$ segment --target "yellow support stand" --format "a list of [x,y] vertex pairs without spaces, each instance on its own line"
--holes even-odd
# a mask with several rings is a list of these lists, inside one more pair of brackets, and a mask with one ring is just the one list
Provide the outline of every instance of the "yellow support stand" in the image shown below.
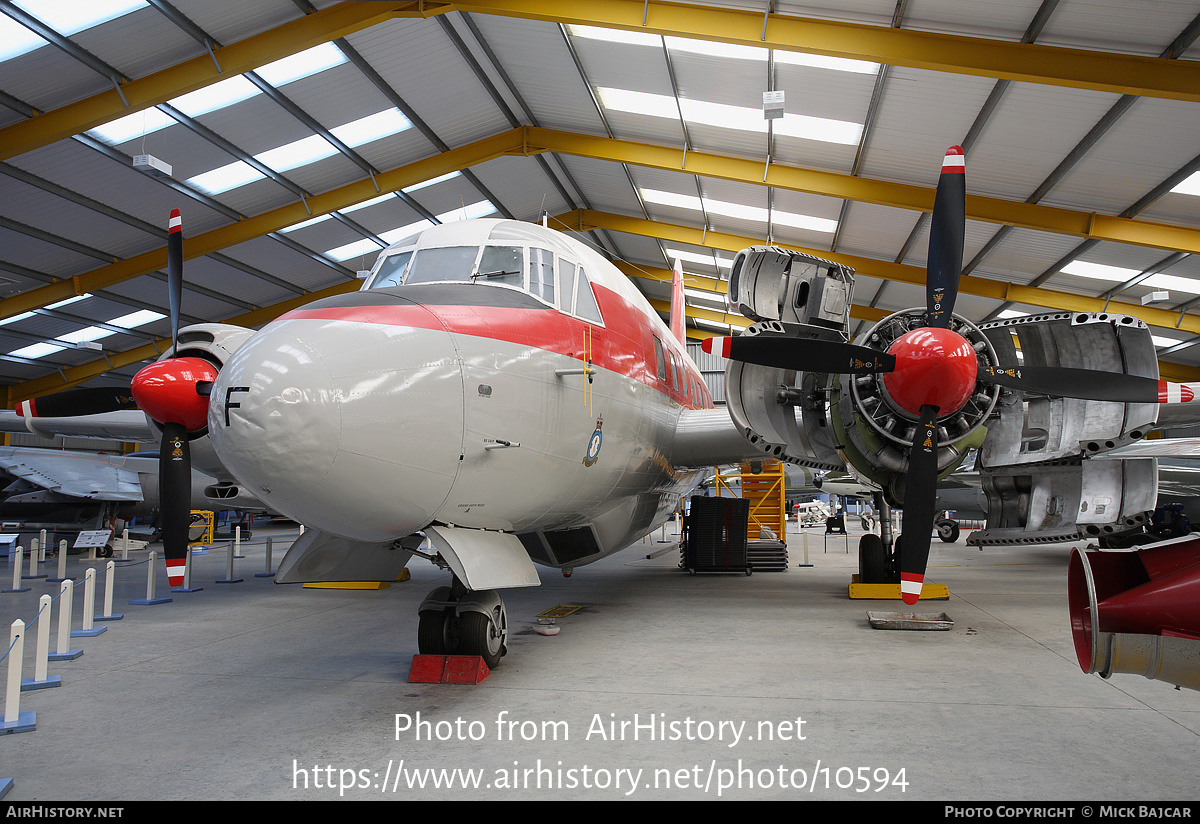
[[[306,583],[301,586],[307,588],[341,589],[346,590],[379,590],[391,587],[391,582],[369,581],[362,582],[318,582]],[[406,566],[397,578],[395,582],[402,582],[410,579],[410,573]]]
[[[215,516],[213,511],[191,510],[191,518],[189,526],[189,537],[188,546],[209,546],[213,545]],[[191,538],[197,528],[204,529],[196,539]]]
[[[767,528],[776,536],[776,540],[786,544],[786,517],[785,496],[786,478],[783,462],[771,459],[763,459],[761,472],[753,473],[749,462],[742,462],[739,473],[721,473],[717,467],[716,475],[718,496],[726,489],[732,497],[740,497],[750,502],[749,519],[747,537],[752,540],[761,538],[763,528]],[[729,482],[736,478],[740,488],[735,493]]]
[[[853,574],[849,589],[849,598],[861,600],[901,600],[900,584],[869,584],[859,583],[857,574]],[[949,590],[947,585],[925,583],[922,588],[920,601],[933,600],[949,600]]]

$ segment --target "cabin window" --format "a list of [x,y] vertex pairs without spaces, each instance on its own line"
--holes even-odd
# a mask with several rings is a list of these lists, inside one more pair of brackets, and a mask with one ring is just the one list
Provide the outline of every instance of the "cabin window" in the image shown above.
[[677,354],[672,350],[669,352],[670,356],[672,375],[672,385],[674,390],[679,390],[680,386],[680,363]]
[[500,283],[522,288],[524,284],[523,277],[523,249],[519,247],[497,246],[488,246],[484,248],[477,273],[472,278],[478,282]]
[[549,250],[535,248],[529,248],[529,290],[536,296],[550,303],[554,303],[554,279],[553,256]]
[[471,279],[478,250],[476,246],[469,247],[445,247],[420,249],[416,253],[404,281],[406,285],[420,283],[448,281],[467,281]]
[[667,372],[665,356],[663,346],[661,341],[656,335],[653,339],[655,348],[657,375],[658,379],[664,382],[667,380]]
[[412,250],[406,250],[388,255],[382,259],[367,288],[372,289],[383,288],[400,285],[407,264],[413,254]]

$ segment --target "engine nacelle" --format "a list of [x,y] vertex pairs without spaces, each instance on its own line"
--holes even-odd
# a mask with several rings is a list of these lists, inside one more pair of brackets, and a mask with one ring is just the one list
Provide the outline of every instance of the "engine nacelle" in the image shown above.
[[1068,570],[1068,601],[1074,645],[1081,670],[1108,678],[1114,673],[1128,673],[1200,690],[1200,538],[1185,538],[1133,551],[1090,552],[1074,550]]
[[[987,528],[968,537],[971,545],[993,545],[1078,540],[1142,528],[1156,504],[1157,465],[1153,459],[1086,459],[1142,438],[1154,427],[1158,404],[1128,404],[1038,396],[1008,390],[1002,394],[977,461],[990,509]],[[1147,325],[1133,317],[1105,313],[1054,313],[984,323],[980,327],[1003,362],[1037,366],[1078,368],[1157,377],[1157,358]]]
[[778,321],[841,331],[847,328],[853,288],[853,270],[841,264],[775,247],[757,246],[742,250],[735,256],[731,269],[728,297],[731,310],[757,321]]

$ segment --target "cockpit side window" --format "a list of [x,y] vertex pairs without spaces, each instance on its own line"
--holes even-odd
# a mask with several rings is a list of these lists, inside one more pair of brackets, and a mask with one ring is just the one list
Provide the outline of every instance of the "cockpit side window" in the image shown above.
[[530,275],[529,286],[531,293],[552,304],[555,302],[553,255],[549,250],[532,247],[529,251],[529,269]]
[[599,324],[604,323],[590,284],[583,269],[579,269],[574,312],[578,316],[588,321]]
[[478,251],[478,246],[468,247],[437,247],[417,250],[404,281],[406,285],[411,284],[444,281],[470,281],[474,268],[474,264]]
[[485,246],[478,270],[474,278],[478,282],[507,284],[521,289],[524,284],[523,248],[519,247],[501,246]]
[[387,255],[380,263],[367,288],[371,289],[384,288],[391,286],[396,286],[400,284],[407,264],[413,254],[411,249]]

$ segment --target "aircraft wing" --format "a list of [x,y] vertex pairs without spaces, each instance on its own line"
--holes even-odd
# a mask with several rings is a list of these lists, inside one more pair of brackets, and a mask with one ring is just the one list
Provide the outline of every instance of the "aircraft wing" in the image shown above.
[[1098,459],[1113,458],[1154,457],[1161,458],[1200,458],[1200,439],[1194,438],[1163,438],[1142,440],[1131,444],[1113,449],[1096,456]]
[[80,499],[139,502],[144,500],[141,482],[137,471],[110,463],[104,456],[85,453],[58,452],[34,448],[1,448],[0,453],[0,470],[28,483],[55,493]]
[[768,457],[762,450],[755,448],[734,426],[725,407],[712,409],[687,409],[682,412],[671,449],[671,458],[674,465],[681,467],[709,467]]
[[158,438],[149,425],[144,413],[139,410],[125,410],[94,415],[70,417],[43,417],[29,418],[21,416],[11,410],[0,410],[0,432],[29,433],[46,437],[87,437],[122,441],[157,442]]

